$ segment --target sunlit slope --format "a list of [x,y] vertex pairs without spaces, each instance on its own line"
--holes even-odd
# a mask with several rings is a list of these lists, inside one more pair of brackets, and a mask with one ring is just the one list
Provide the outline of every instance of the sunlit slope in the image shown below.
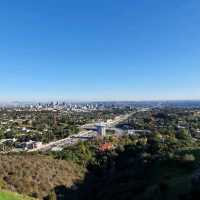
[[29,197],[23,196],[25,195],[20,195],[16,193],[8,192],[10,191],[6,191],[2,190],[4,191],[0,191],[0,200],[37,200]]

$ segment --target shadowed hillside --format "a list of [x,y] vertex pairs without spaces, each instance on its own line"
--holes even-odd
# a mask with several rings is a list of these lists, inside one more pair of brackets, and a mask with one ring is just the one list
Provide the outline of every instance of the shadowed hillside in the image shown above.
[[[199,199],[200,191],[199,164],[200,158],[200,153],[199,148],[193,146],[198,145],[188,138],[185,138],[181,140],[176,140],[166,137],[164,144],[163,139],[154,134],[146,140],[142,139],[136,143],[134,138],[125,138],[120,140],[120,144],[126,142],[125,146],[120,146],[112,151],[96,152],[95,158],[88,162],[88,171],[83,181],[76,184],[71,188],[67,188],[62,185],[55,188],[53,192],[57,195],[57,200],[63,200],[67,199],[72,200],[108,200],[112,199],[119,200],[183,200]],[[89,151],[90,148],[85,143],[85,150]],[[51,195],[45,198],[50,200]],[[65,152],[69,155],[69,149]],[[79,154],[77,149],[76,155]]]

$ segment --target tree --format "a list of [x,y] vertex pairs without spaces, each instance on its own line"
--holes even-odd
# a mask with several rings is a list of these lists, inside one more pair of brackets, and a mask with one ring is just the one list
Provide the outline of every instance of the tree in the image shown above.
[[184,140],[189,140],[191,137],[188,131],[189,130],[184,129],[180,129],[178,132],[176,137],[179,139]]

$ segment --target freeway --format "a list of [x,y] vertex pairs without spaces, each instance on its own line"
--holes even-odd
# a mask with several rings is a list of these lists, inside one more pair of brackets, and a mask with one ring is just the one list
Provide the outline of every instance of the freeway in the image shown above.
[[[108,122],[104,123],[107,128],[112,128],[121,122],[125,121],[127,119],[132,115],[136,113],[137,112],[132,112],[132,113],[124,115],[117,116],[114,120],[108,120]],[[97,122],[93,123],[86,124],[82,126],[81,127],[81,128],[86,129],[95,129],[96,127]]]
[[107,127],[110,128],[114,127],[115,126],[121,122],[125,121],[126,120],[131,116],[137,112],[132,112],[132,113],[124,115],[123,115],[116,117],[116,119],[107,123]]
[[[47,151],[49,150],[62,148],[68,146],[70,146],[76,144],[80,141],[84,141],[96,136],[96,132],[91,130],[88,131],[86,130],[74,135],[70,135],[69,137],[59,140],[48,143],[49,144],[44,144],[41,146],[40,147],[29,150],[28,151],[28,152],[41,151]],[[134,112],[129,114],[123,115],[121,115],[115,118],[115,120],[111,120],[105,124],[107,128],[113,128],[119,123],[126,120],[127,119],[132,115],[136,113],[137,112]],[[90,123],[92,124],[87,124],[81,127],[82,128],[95,127],[96,125],[96,123]]]
[[70,135],[69,137],[63,139],[48,143],[49,144],[45,144],[37,148],[29,150],[28,152],[41,151],[47,151],[52,149],[56,147],[63,148],[61,147],[73,145],[77,143],[81,140],[83,141],[92,137],[95,135],[93,131],[83,131],[79,133],[74,135]]

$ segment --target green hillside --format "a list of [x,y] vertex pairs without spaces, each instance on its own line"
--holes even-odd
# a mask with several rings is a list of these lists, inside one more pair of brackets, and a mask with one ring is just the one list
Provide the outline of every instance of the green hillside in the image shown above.
[[[83,181],[76,185],[76,189],[60,187],[54,189],[58,200],[64,200],[68,199],[79,200],[112,200],[110,199],[120,200],[199,200],[200,192],[200,155],[199,144],[190,138],[178,139],[165,136],[159,137],[159,134],[149,134],[147,138],[142,137],[135,139],[135,137],[131,136],[120,138],[118,147],[110,151],[106,151],[102,152],[96,151],[95,156],[89,159],[88,170]],[[92,150],[93,148],[92,144],[87,143],[74,147],[70,150],[69,148],[60,153],[59,158],[68,159],[75,154],[77,156],[75,160],[79,157],[86,160],[93,154]],[[52,199],[49,196],[48,200]],[[115,144],[117,147],[117,142]]]
[[23,195],[23,196],[16,193],[14,193],[7,191],[0,191],[0,200],[35,200],[33,198],[27,197]]

